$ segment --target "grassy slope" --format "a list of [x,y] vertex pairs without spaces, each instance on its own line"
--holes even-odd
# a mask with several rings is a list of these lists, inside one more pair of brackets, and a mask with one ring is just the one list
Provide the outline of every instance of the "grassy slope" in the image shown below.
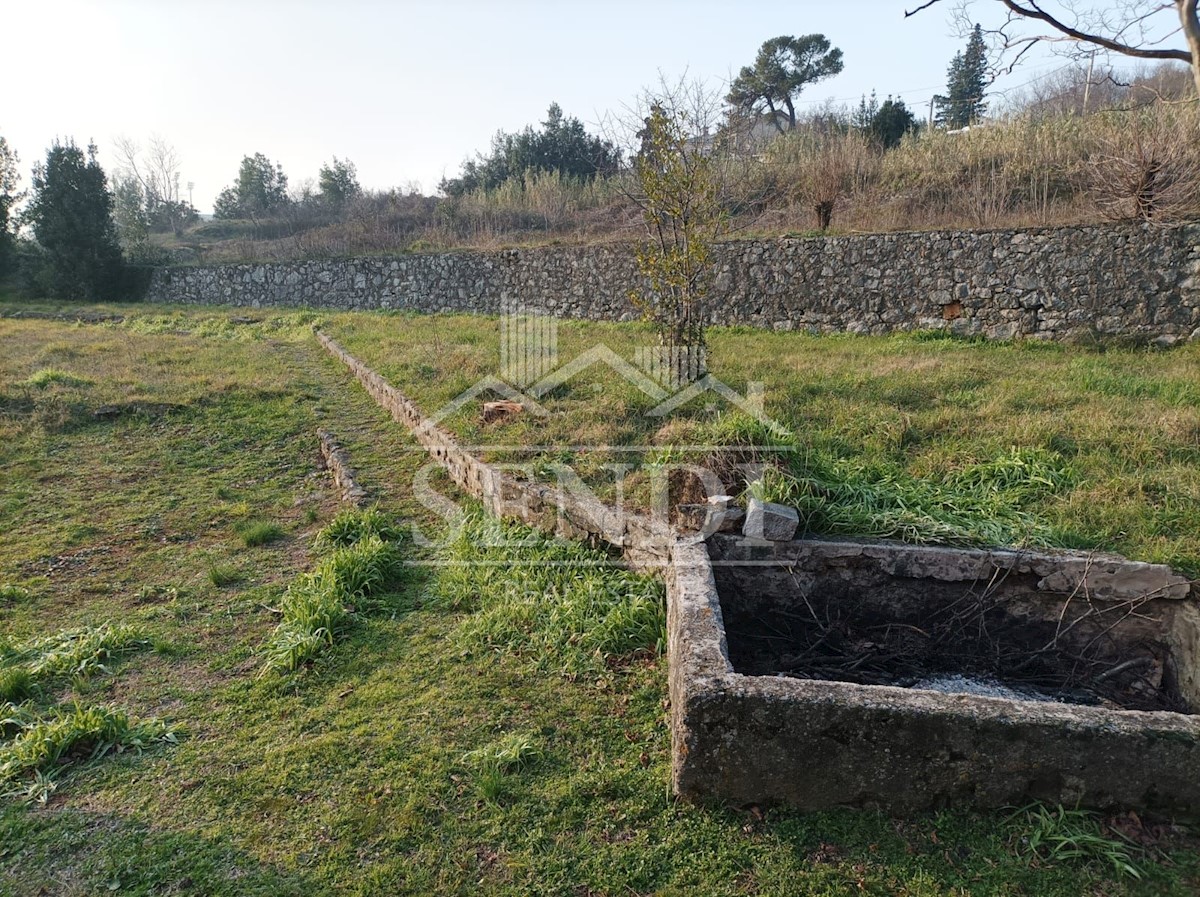
[[[901,821],[870,813],[757,813],[677,805],[666,792],[665,662],[649,659],[578,676],[540,670],[532,660],[470,647],[460,636],[472,613],[416,604],[411,612],[365,617],[305,675],[260,678],[258,649],[276,620],[271,612],[288,581],[309,566],[309,536],[334,512],[328,482],[314,476],[317,425],[337,432],[386,510],[429,522],[404,485],[422,457],[337,366],[320,356],[294,314],[236,328],[220,313],[183,313],[162,319],[136,317],[115,327],[0,320],[0,584],[26,584],[35,597],[0,606],[3,632],[23,639],[85,622],[134,621],[151,633],[159,650],[130,656],[103,675],[63,693],[164,718],[189,733],[180,745],[73,766],[47,807],[0,803],[0,893],[340,893],[1035,894],[1193,893],[1200,866],[1182,841],[1147,867],[1147,882],[1113,881],[1104,865],[1032,865],[1016,851],[1024,829],[998,814],[946,813]],[[462,757],[518,732],[536,744],[538,757],[508,777],[497,799],[483,799]],[[482,352],[489,323],[363,318],[337,325],[396,338],[426,326],[457,353]],[[171,414],[94,421],[89,411],[101,404],[135,400],[181,405]],[[245,520],[275,520],[285,532],[280,541],[247,548],[237,530]],[[92,383],[25,387],[27,378],[46,367],[63,369]],[[236,568],[242,581],[218,588],[208,573],[213,566]],[[857,346],[834,339],[824,366]],[[481,343],[460,349],[458,336],[474,328]],[[810,359],[823,343],[792,337]],[[395,382],[418,395],[419,380],[397,376]],[[864,340],[864,349],[887,355],[887,344]],[[780,351],[786,337],[754,337]]]

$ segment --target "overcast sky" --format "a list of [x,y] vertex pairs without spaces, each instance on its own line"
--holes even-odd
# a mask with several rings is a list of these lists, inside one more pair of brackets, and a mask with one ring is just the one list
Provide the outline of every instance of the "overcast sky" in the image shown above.
[[[0,131],[20,154],[23,177],[55,137],[97,142],[107,169],[114,137],[160,135],[176,146],[183,158],[183,182],[194,181],[194,205],[208,213],[219,190],[232,182],[242,156],[259,152],[282,163],[294,188],[334,155],[354,161],[365,188],[385,188],[417,182],[429,193],[443,176],[456,174],[464,157],[486,148],[496,129],[515,130],[542,120],[551,100],[590,125],[665,75],[673,78],[685,73],[722,83],[751,60],[762,41],[780,34],[823,33],[845,53],[845,71],[802,95],[802,109],[830,98],[854,103],[863,93],[898,94],[923,117],[931,95],[944,89],[947,64],[963,44],[940,7],[904,20],[905,0],[813,0],[716,2],[712,0],[559,0],[446,0],[434,2],[157,0],[5,0],[5,86],[0,102]],[[1008,89],[1063,64],[1061,60],[1042,56],[996,86]]]

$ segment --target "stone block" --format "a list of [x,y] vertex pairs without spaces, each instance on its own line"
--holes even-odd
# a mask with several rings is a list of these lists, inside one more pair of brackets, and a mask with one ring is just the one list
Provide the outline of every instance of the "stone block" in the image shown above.
[[764,502],[753,497],[748,504],[742,534],[751,539],[778,542],[789,541],[794,536],[799,524],[798,512],[793,508],[775,503]]

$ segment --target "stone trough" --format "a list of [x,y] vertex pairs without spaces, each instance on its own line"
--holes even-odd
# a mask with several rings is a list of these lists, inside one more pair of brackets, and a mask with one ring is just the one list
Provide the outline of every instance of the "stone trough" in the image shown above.
[[771,543],[718,534],[708,540],[677,544],[668,583],[674,786],[682,796],[741,804],[784,803],[810,810],[847,806],[906,811],[967,804],[983,807],[1020,806],[1034,800],[1096,808],[1124,807],[1187,815],[1200,811],[1200,703],[1200,611],[1196,586],[1162,566],[1077,554],[966,550],[875,542],[801,540]]

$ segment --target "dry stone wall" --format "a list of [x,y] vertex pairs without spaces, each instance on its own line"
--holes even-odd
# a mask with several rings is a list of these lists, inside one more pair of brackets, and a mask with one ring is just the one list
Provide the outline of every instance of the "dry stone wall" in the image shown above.
[[[914,329],[946,329],[956,334],[1051,339],[1112,335],[1134,336],[1167,344],[1200,336],[1200,224],[1166,227],[1117,225],[1032,230],[939,232],[728,242],[718,247],[709,317],[712,323],[819,332],[881,333]],[[156,272],[146,298],[155,302],[263,307],[308,306],[347,310],[408,309],[423,312],[499,313],[514,303],[570,318],[629,320],[638,316],[627,295],[639,281],[630,245],[604,245],[301,261],[285,263],[166,268]]]

